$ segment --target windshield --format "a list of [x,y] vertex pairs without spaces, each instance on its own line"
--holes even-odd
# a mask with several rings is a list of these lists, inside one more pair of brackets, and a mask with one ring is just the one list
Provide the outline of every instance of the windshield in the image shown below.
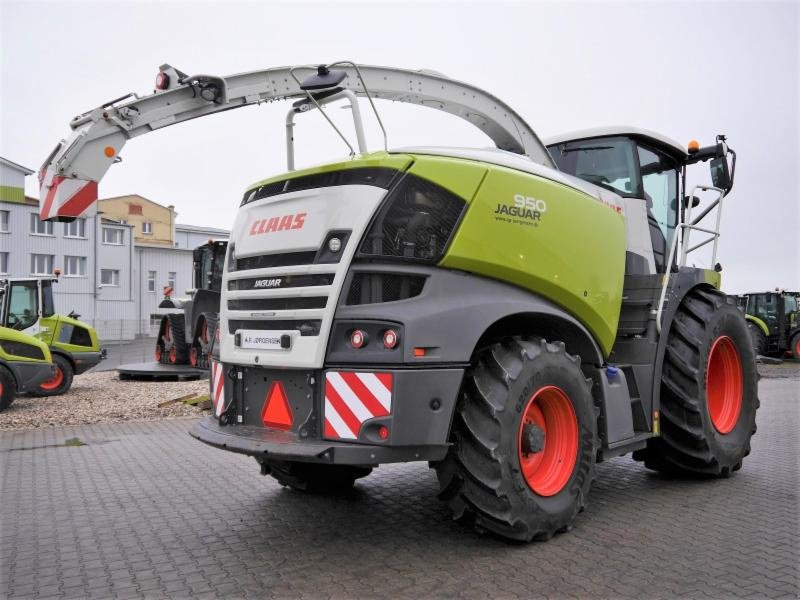
[[589,182],[606,188],[623,196],[642,198],[641,183],[638,173],[638,163],[635,143],[629,139],[609,137],[592,139],[553,145],[548,147],[559,170],[576,176]]

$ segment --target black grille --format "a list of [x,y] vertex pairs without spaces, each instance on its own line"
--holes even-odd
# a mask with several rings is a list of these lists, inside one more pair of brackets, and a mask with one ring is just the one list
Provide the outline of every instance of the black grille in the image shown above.
[[229,310],[283,310],[306,309],[317,309],[324,308],[327,301],[327,297],[290,297],[288,298],[248,298],[228,300],[228,306]]
[[289,275],[266,278],[252,278],[229,280],[228,285],[228,289],[232,291],[236,291],[260,289],[279,289],[314,286],[324,286],[331,285],[334,278],[334,274],[301,275]]
[[43,352],[39,347],[26,343],[14,341],[2,341],[0,344],[0,348],[7,354],[11,356],[28,358],[29,359],[43,360],[45,357]]
[[236,330],[241,329],[260,330],[296,330],[300,331],[301,336],[318,336],[320,331],[321,324],[321,320],[228,320],[230,334],[235,334]]
[[399,173],[395,169],[384,167],[359,167],[339,170],[326,173],[317,173],[266,184],[246,192],[242,201],[242,205],[268,197],[286,193],[316,188],[349,185],[369,185],[389,189],[394,178]]
[[381,256],[428,262],[436,262],[442,255],[466,206],[464,200],[430,181],[408,174],[388,196],[369,229],[360,250],[362,256]]
[[292,266],[310,264],[314,262],[317,252],[313,250],[311,251],[295,252],[255,256],[235,259],[234,268],[235,271],[287,266]]
[[424,276],[377,273],[356,273],[353,278],[347,296],[346,305],[355,305],[397,301],[417,296],[422,292],[425,280]]

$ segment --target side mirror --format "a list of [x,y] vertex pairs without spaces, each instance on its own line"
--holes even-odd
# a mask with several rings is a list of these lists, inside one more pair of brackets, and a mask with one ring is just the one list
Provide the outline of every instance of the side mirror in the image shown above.
[[727,158],[723,156],[711,160],[710,165],[710,170],[713,186],[723,190],[727,192],[731,186],[731,181]]

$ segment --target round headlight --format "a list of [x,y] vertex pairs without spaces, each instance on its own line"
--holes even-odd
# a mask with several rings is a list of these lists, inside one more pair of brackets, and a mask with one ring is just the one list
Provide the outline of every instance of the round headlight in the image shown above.
[[331,252],[336,253],[340,251],[341,247],[341,240],[336,237],[332,237],[328,242],[328,247]]

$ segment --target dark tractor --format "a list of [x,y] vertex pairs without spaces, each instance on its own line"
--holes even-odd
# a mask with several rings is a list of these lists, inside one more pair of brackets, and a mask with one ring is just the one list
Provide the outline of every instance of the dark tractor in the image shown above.
[[164,364],[187,364],[202,369],[208,368],[209,346],[217,327],[220,301],[221,278],[227,247],[227,241],[211,241],[194,249],[193,254],[193,289],[188,291],[189,298],[183,299],[172,298],[173,288],[165,287],[165,297],[158,308],[179,309],[183,311],[165,315],[161,321],[155,351],[155,360]]
[[748,293],[739,297],[739,305],[745,311],[748,327],[756,354],[768,356],[781,356],[789,352],[796,359],[800,359],[800,292],[776,291],[774,292]]

